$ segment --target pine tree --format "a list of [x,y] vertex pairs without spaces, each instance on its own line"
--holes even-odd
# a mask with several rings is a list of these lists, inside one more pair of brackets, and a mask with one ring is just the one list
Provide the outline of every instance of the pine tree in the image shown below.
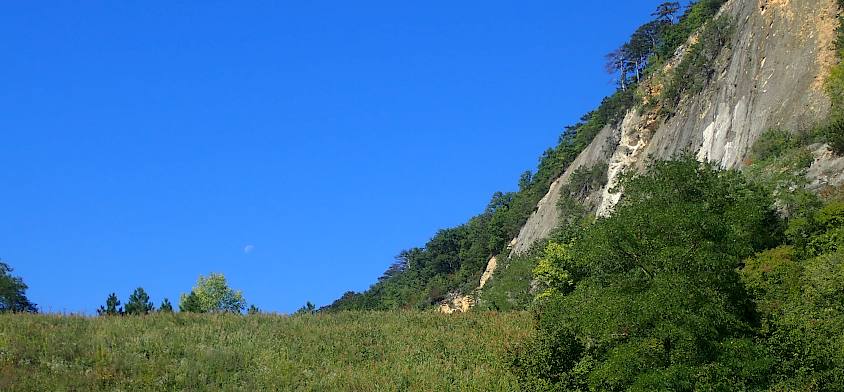
[[119,315],[123,315],[123,308],[119,306],[121,303],[115,293],[111,293],[107,299],[105,306],[100,306],[97,311],[98,315],[113,316]]
[[204,313],[198,297],[194,291],[191,291],[190,294],[186,295],[183,294],[180,301],[180,311],[188,313]]
[[147,314],[154,310],[154,305],[150,301],[148,295],[143,288],[139,287],[131,294],[125,308],[125,312],[130,315],[138,315]]
[[172,305],[169,300],[170,299],[164,298],[159,308],[159,312],[164,313],[173,313],[173,309]]
[[673,22],[676,15],[680,9],[680,2],[666,2],[659,5],[656,10],[652,15],[658,19],[656,20],[661,20],[669,22]]

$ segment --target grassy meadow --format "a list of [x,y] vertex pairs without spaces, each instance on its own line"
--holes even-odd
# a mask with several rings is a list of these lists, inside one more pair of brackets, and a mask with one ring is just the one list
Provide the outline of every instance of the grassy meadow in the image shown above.
[[377,391],[509,391],[519,389],[507,363],[507,349],[531,335],[532,319],[526,312],[477,312],[461,315],[442,315],[429,312],[347,312],[293,317],[270,315],[259,316],[158,314],[136,317],[84,317],[49,315],[0,315],[0,391],[86,391],[91,390],[142,391],[206,390]]

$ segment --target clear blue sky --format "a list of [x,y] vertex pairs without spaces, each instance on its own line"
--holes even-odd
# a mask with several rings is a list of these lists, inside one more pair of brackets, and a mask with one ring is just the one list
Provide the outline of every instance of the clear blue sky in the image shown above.
[[198,275],[219,272],[263,310],[291,312],[309,300],[324,306],[348,290],[365,290],[405,247],[422,246],[438,229],[459,224],[483,209],[494,191],[514,190],[520,172],[535,168],[540,153],[555,143],[563,126],[574,122],[614,88],[602,67],[603,57],[646,20],[659,1],[555,1],[412,2],[396,1],[96,1],[6,2],[0,5],[0,108],[0,184],[0,255],[30,287],[27,295],[45,311],[93,312],[113,290],[124,302],[133,289],[143,285],[157,305],[164,296],[177,303],[179,294],[190,290]]

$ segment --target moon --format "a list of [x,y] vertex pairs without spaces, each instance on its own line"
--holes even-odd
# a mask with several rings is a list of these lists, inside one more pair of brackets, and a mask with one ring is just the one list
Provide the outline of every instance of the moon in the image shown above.
[[252,253],[255,249],[255,246],[250,244],[245,246],[244,246],[243,250],[244,254],[248,254]]

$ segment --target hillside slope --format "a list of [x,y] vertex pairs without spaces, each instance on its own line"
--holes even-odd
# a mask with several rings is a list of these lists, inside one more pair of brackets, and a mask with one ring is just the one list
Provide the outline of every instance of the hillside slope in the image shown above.
[[[567,127],[558,144],[543,153],[536,173],[526,172],[519,181],[519,191],[494,194],[486,210],[463,225],[438,232],[424,247],[404,251],[377,282],[364,293],[348,292],[327,309],[340,310],[419,308],[438,307],[442,312],[468,311],[487,293],[498,290],[497,297],[512,297],[509,289],[492,289],[503,269],[530,275],[530,260],[511,270],[511,260],[529,257],[543,241],[589,219],[590,214],[608,216],[624,192],[616,187],[624,173],[642,171],[652,159],[666,159],[688,152],[699,160],[717,162],[726,169],[747,166],[752,145],[768,130],[777,129],[805,135],[826,121],[836,100],[828,98],[827,81],[838,60],[839,1],[831,0],[699,0],[679,15],[664,15],[639,27],[622,47],[608,56],[608,66],[619,79],[619,89],[574,125]],[[807,172],[814,190],[841,182],[844,160],[821,143],[811,147],[816,161]],[[528,276],[517,276],[519,292],[524,299]],[[520,303],[513,308],[523,308],[526,301],[504,301]],[[486,308],[499,309],[499,305],[487,303]]]
[[[838,10],[835,0],[731,0],[722,7],[721,16],[727,17],[735,30],[728,45],[723,48],[714,62],[715,76],[700,93],[682,98],[672,116],[664,117],[657,108],[630,110],[619,125],[606,128],[552,186],[512,244],[513,254],[525,253],[536,242],[545,238],[558,226],[560,212],[557,207],[560,190],[577,169],[607,161],[609,182],[600,195],[599,214],[608,214],[622,194],[611,192],[621,173],[628,169],[642,169],[649,158],[668,158],[682,151],[694,151],[699,159],[717,161],[728,168],[742,166],[753,143],[763,131],[773,128],[805,129],[825,117],[829,107],[829,100],[823,92],[824,81],[835,60],[835,44]],[[646,93],[661,89],[660,73],[642,87]],[[681,60],[688,45],[680,49],[663,72],[668,74]],[[614,151],[609,159],[599,152],[608,150]]]

